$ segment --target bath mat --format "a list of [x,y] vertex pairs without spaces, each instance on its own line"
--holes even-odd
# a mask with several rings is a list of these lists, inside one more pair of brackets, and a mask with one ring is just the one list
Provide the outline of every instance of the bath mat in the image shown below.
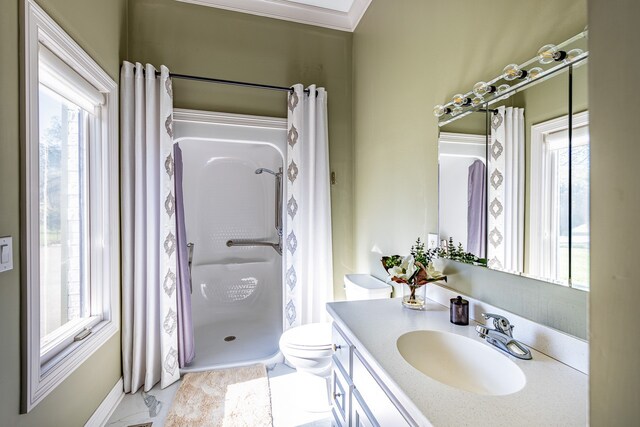
[[272,427],[272,419],[270,389],[265,365],[259,364],[244,367],[185,374],[173,402],[165,423],[165,427],[198,427],[202,426],[239,427]]

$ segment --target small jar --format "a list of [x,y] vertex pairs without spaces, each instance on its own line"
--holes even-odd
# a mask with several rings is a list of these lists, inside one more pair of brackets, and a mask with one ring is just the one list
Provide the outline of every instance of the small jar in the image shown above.
[[469,303],[466,299],[465,301],[461,296],[457,296],[457,298],[452,298],[450,301],[450,322],[457,325],[469,325]]

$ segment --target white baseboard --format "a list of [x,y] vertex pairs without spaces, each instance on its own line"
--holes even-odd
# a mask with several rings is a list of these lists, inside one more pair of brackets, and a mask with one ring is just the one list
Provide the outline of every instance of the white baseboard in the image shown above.
[[[589,355],[588,342],[554,329],[534,322],[530,320],[470,297],[464,296],[469,302],[469,317],[479,323],[486,323],[480,314],[485,313],[493,313],[507,317],[514,326],[514,337],[525,344],[551,357],[588,375]],[[427,298],[447,307],[450,305],[450,299],[462,294],[453,290],[437,284],[427,286]]]
[[84,427],[103,427],[107,422],[121,401],[124,396],[123,380],[121,377],[100,405],[86,423]]

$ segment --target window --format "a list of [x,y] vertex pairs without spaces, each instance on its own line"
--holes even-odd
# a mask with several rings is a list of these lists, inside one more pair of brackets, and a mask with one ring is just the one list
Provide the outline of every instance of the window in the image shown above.
[[23,251],[26,268],[23,276],[25,289],[24,309],[26,314],[24,349],[26,380],[22,388],[22,411],[29,411],[119,329],[119,274],[117,95],[117,85],[81,48],[32,1],[25,1],[25,103],[23,201],[24,222]]
[[[569,283],[573,288],[588,289],[589,285],[589,166],[590,153],[588,123],[588,111],[573,115],[571,154],[571,168],[569,166],[569,145],[568,118],[564,116],[532,127],[531,214],[531,235],[530,268],[532,276],[549,277],[561,283]],[[569,174],[571,169],[571,181]]]

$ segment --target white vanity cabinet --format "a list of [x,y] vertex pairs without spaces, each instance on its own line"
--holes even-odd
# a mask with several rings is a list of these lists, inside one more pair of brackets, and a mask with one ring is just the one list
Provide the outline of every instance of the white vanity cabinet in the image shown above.
[[332,334],[335,349],[331,382],[332,386],[332,410],[335,426],[348,426],[358,427],[363,426],[391,426],[396,427],[416,425],[399,405],[375,372],[344,332],[334,323]]

